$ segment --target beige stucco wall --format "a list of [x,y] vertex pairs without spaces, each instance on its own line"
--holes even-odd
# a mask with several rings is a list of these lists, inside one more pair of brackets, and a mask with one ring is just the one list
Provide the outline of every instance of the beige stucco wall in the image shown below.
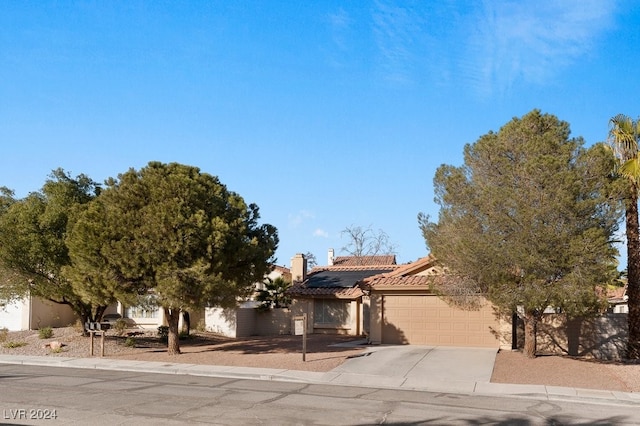
[[292,313],[290,309],[272,309],[268,311],[253,310],[256,311],[255,330],[254,329],[255,334],[260,336],[279,335],[287,335],[291,334],[292,326]]
[[604,315],[592,318],[583,318],[569,319],[563,314],[545,314],[539,326],[536,340],[538,354],[567,354],[572,356],[589,357],[608,360],[618,360],[625,357],[628,334],[627,314],[609,313]]
[[37,329],[48,326],[53,327],[65,327],[73,324],[77,321],[77,317],[69,306],[55,303],[37,298],[31,298],[31,314],[30,329]]

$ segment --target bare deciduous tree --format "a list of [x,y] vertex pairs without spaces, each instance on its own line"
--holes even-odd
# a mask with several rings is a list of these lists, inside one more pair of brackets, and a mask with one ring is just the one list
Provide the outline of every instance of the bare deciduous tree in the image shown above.
[[396,247],[391,241],[387,233],[380,229],[376,231],[370,226],[365,228],[360,226],[352,225],[341,231],[341,237],[346,237],[348,241],[346,245],[340,250],[347,253],[351,256],[360,257],[368,256],[387,255],[396,254]]

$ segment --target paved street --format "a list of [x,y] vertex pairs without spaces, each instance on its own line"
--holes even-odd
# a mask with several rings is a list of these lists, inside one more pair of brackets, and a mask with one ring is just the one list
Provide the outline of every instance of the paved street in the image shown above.
[[634,404],[603,404],[578,401],[544,401],[537,399],[458,394],[293,382],[166,374],[3,364],[0,368],[0,422],[22,424],[181,424],[292,424],[360,425],[377,424],[419,424],[424,423],[456,425],[491,424],[546,425],[551,424],[640,424],[640,414]]

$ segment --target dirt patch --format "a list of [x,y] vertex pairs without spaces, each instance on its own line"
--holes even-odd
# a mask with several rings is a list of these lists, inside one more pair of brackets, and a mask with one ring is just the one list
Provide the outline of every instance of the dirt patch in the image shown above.
[[528,358],[518,351],[500,351],[497,355],[491,382],[497,383],[532,384],[629,392],[640,392],[640,365],[636,363],[602,362],[593,360],[587,360],[564,356],[539,356],[533,359]]
[[[357,345],[362,339],[351,336],[329,335],[308,335],[306,361],[302,362],[302,336],[282,336],[254,337],[234,339],[211,333],[195,333],[180,342],[182,354],[174,356],[167,355],[166,344],[159,339],[156,332],[149,330],[128,330],[121,336],[110,330],[105,335],[105,358],[198,364],[253,367],[325,372],[337,367],[349,357],[360,353],[367,346]],[[70,327],[54,329],[54,335],[49,339],[39,339],[38,331],[9,332],[5,342],[0,342],[0,354],[31,356],[42,356],[87,357],[90,353],[90,337],[82,336],[79,330]],[[53,341],[59,341],[65,345],[56,353],[46,346]],[[101,350],[101,338],[96,336],[94,340],[94,355],[99,355]],[[24,346],[4,347],[6,342],[23,342]],[[334,346],[355,341],[355,347]]]
[[[141,339],[135,350],[108,356],[113,358],[122,359],[214,365],[237,366],[326,372],[342,364],[347,357],[359,354],[366,347],[356,344],[361,340],[353,337],[330,335],[310,335],[307,339],[306,361],[302,361],[302,336],[276,336],[233,339],[207,334],[199,334],[190,339],[181,341],[181,355],[169,356],[166,351],[166,347],[155,340]],[[334,346],[352,342],[356,347]]]

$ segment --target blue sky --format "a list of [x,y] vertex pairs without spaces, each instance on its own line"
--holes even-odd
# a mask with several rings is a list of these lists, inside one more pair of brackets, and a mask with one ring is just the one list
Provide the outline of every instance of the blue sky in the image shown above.
[[132,167],[139,168],[153,160],[189,164],[218,177],[229,188],[260,207],[262,220],[279,228],[278,264],[287,265],[296,252],[311,252],[325,265],[328,247],[339,251],[346,243],[340,231],[352,225],[384,230],[396,245],[399,262],[409,262],[428,254],[415,217],[421,211],[437,217],[432,180],[439,164],[461,165],[463,146],[537,107],[570,123],[573,134],[591,144],[606,139],[609,118],[619,113],[638,117],[640,22],[640,5],[632,1],[388,1],[355,2],[197,1],[0,1],[0,184],[15,190],[18,198],[41,188],[51,170],[60,167],[74,175],[83,173],[100,182]]

